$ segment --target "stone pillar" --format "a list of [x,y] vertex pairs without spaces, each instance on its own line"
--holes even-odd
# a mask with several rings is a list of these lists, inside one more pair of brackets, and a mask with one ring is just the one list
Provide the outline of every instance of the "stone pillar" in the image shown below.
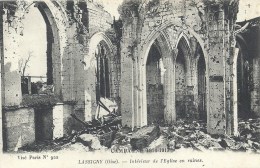
[[197,109],[195,105],[195,85],[193,78],[194,78],[193,74],[194,76],[193,66],[194,68],[193,62],[194,64],[193,59],[191,55],[190,59],[187,64],[187,75],[186,77],[187,81],[186,92],[184,96],[185,96],[184,100],[185,102],[186,116],[188,120],[194,120],[198,118]]
[[258,54],[253,60],[253,91],[251,93],[251,108],[254,114],[258,117],[260,117],[260,57],[259,52]]
[[[3,83],[2,85],[4,90],[3,95],[4,95],[2,100],[3,106],[19,106],[22,100],[21,81],[21,74],[19,71],[19,62],[21,58],[17,53],[19,53],[20,36],[20,32],[22,28],[21,20],[20,19],[17,15],[17,13],[21,12],[19,8],[15,9],[13,12],[14,16],[10,16],[6,14],[12,10],[7,6],[2,10],[5,10],[5,12],[2,16],[3,21],[2,26],[4,34],[3,35],[3,42],[5,46],[4,47],[3,53],[5,57],[4,63],[2,64],[3,72],[5,77],[1,79]],[[10,23],[7,22],[7,20],[10,20]],[[11,18],[15,18],[13,20],[9,19]],[[15,47],[12,46],[17,46]]]
[[[121,105],[122,125],[124,126],[126,125],[132,127],[132,128],[136,126],[139,127],[146,124],[147,122],[147,117],[142,113],[142,109],[139,105],[140,101],[139,100],[141,96],[141,92],[139,88],[139,74],[139,67],[136,56],[137,54],[137,42],[138,20],[139,18],[137,17],[138,7],[134,5],[131,7],[131,3],[125,2],[122,6],[121,16],[123,23],[123,30],[121,50],[121,74],[120,89]],[[146,123],[143,123],[143,119],[146,119]]]
[[[209,100],[208,105],[207,129],[208,133],[213,134],[233,134],[233,125],[232,121],[234,116],[233,117],[231,106],[232,108],[231,94],[232,90],[231,85],[231,72],[232,67],[230,64],[230,56],[231,40],[234,27],[233,26],[235,22],[237,11],[237,4],[230,6],[230,4],[225,2],[216,2],[207,4],[208,11],[207,15],[208,21],[208,57],[209,55],[208,64],[208,72],[209,76],[208,87],[209,91],[208,100]],[[231,11],[225,10],[230,8],[230,9],[235,9]]]
[[230,90],[232,91],[230,96],[231,98],[231,106],[232,106],[231,110],[233,113],[233,115],[229,115],[231,116],[227,118],[231,121],[229,121],[229,127],[226,128],[230,130],[230,133],[234,132],[232,133],[235,135],[239,134],[238,133],[238,101],[237,84],[237,63],[239,51],[239,48],[235,48],[235,45],[234,45],[231,50],[232,55],[233,57],[232,68],[230,82],[231,88]]
[[164,101],[165,107],[164,114],[165,122],[170,124],[171,123],[176,121],[176,117],[175,102],[175,91],[174,93],[175,79],[174,62],[174,58],[176,58],[178,53],[178,48],[174,49],[171,55],[167,56],[163,59],[163,62],[166,68],[166,70],[164,76]]
[[123,45],[122,44],[121,63],[121,76],[120,87],[121,107],[122,123],[124,127],[125,125],[134,127],[136,124],[134,123],[136,119],[134,108],[134,86],[133,88],[134,80],[134,62],[131,57],[129,57],[128,52],[125,46],[122,46],[128,44],[124,42]]
[[198,43],[195,38],[191,38],[191,46],[194,46],[191,48],[191,52],[190,69],[190,73],[191,77],[190,78],[191,81],[190,93],[191,94],[187,93],[190,99],[189,100],[190,105],[189,110],[191,111],[187,113],[192,113],[192,116],[191,116],[193,120],[199,119],[198,106],[199,102],[198,97],[198,66],[202,66],[198,64],[198,61],[201,55],[200,55],[197,53],[196,52],[198,46],[197,45]]
[[[97,78],[96,76],[97,60],[94,54],[90,48],[91,47],[93,47],[94,50],[97,46],[90,46],[90,44],[89,43],[87,48],[86,46],[83,50],[84,53],[88,53],[88,55],[85,60],[86,64],[84,67],[84,71],[83,72],[81,68],[78,69],[78,73],[80,74],[78,79],[79,85],[82,83],[84,84],[84,113],[85,121],[91,121],[95,115],[95,113],[97,109]],[[83,80],[83,81],[80,79],[80,75],[83,75],[84,75]],[[84,51],[84,50],[88,50],[89,51]]]

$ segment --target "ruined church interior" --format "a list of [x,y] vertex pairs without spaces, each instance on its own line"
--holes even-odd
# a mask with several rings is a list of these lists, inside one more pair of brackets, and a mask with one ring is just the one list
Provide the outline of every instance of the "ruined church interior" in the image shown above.
[[95,150],[110,150],[116,153],[127,151],[157,151],[166,150],[170,152],[188,148],[197,151],[238,151],[260,153],[260,13],[253,16],[248,14],[259,7],[243,0],[120,0],[112,13],[107,0],[46,0],[36,1],[18,0],[16,1],[0,1],[1,14],[0,21],[1,86],[0,141],[1,150],[5,152],[29,152],[83,150],[87,152]]

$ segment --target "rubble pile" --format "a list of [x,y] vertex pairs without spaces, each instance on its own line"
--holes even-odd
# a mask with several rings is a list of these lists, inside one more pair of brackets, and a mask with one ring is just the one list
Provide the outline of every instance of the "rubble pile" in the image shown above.
[[[112,116],[111,118],[102,124],[93,124],[98,121],[87,124],[85,130],[78,132],[76,132],[71,136],[60,140],[60,144],[56,143],[53,149],[54,150],[66,149],[73,150],[80,148],[84,148],[84,151],[89,151],[105,149],[122,152],[123,151],[145,151],[154,152],[163,151],[172,152],[176,150],[187,149],[191,149],[197,151],[239,151],[260,154],[260,119],[248,120],[239,122],[239,135],[230,137],[226,135],[210,135],[206,133],[206,124],[198,121],[185,121],[181,120],[170,126],[159,127],[158,125],[145,126],[139,129],[132,130],[131,128],[125,127],[122,128],[117,125],[119,122],[118,116]],[[104,128],[103,125],[107,125]]]
[[[27,145],[19,149],[21,151],[33,151],[37,152],[44,151],[57,151],[61,150],[65,148],[70,148],[69,144],[70,145],[72,145],[71,149],[76,148],[76,149],[81,146],[84,145],[85,150],[87,151],[100,150],[98,149],[110,148],[113,140],[115,139],[115,135],[121,128],[121,116],[120,116],[112,112],[107,115],[105,115],[98,119],[93,119],[93,120],[89,122],[85,122],[78,118],[75,114],[70,115],[76,120],[79,122],[84,125],[85,129],[84,129],[80,131],[72,131],[72,132],[70,136],[66,136],[59,139],[42,141],[33,143],[34,144]],[[80,143],[81,145],[78,144]]]
[[183,148],[191,148],[198,151],[205,151],[209,150],[218,151],[228,150],[233,151],[242,151],[247,152],[260,153],[259,143],[260,139],[259,134],[260,136],[260,131],[259,127],[260,119],[256,120],[250,120],[246,122],[239,122],[239,135],[230,137],[226,135],[210,135],[206,133],[206,125],[203,123],[195,122],[189,123],[182,121],[180,121],[174,125],[163,129],[162,131],[167,134],[168,138],[168,148],[171,150],[175,150]]

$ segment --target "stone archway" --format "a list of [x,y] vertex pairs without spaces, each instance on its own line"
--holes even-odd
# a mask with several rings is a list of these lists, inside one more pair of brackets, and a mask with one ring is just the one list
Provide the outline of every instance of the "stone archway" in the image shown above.
[[[67,38],[65,24],[68,20],[65,16],[67,15],[63,12],[65,12],[59,3],[52,1],[54,2],[46,2],[41,1],[39,2],[35,2],[35,7],[37,7],[42,15],[46,25],[47,43],[47,52],[46,50],[47,58],[47,84],[49,85],[53,85],[54,87],[54,93],[62,99],[64,96],[69,91],[61,86],[65,79],[66,80],[67,80],[64,76],[62,79],[64,68],[65,63],[64,56],[65,55],[64,50],[66,43]],[[66,93],[64,94],[62,90],[66,90]]]
[[146,65],[146,78],[147,91],[146,89],[147,95],[147,116],[148,124],[157,123],[161,124],[160,123],[164,122],[164,79],[163,81],[164,74],[166,70],[163,65],[161,52],[159,46],[155,43],[159,42],[156,40],[150,49]]
[[[157,98],[158,102],[162,108],[160,113],[156,113],[164,120],[160,120],[167,123],[171,123],[175,118],[174,113],[175,109],[174,102],[174,96],[173,92],[174,88],[173,83],[174,73],[172,51],[169,41],[166,36],[163,32],[158,32],[150,42],[145,51],[145,55],[141,59],[139,72],[140,86],[142,87],[142,91],[138,93],[139,97],[138,101],[141,103],[135,115],[137,122],[137,126],[142,126],[147,125],[148,120],[147,111],[148,113],[147,105],[149,100],[147,98],[148,95],[147,92],[149,89],[147,81],[150,73],[147,73],[148,67],[151,62],[158,65],[158,67],[161,66],[160,68],[157,68],[157,73],[161,73],[156,77],[160,78],[160,84],[157,83],[157,89],[158,93],[162,92],[156,96],[161,98],[159,99]],[[151,55],[150,51],[154,49],[160,56],[158,60],[153,62],[149,59]],[[154,118],[149,121],[150,122],[154,121]],[[162,75],[161,70],[165,72]],[[158,88],[161,87],[161,89]]]
[[[164,63],[166,71],[164,77],[169,80],[165,80],[164,87],[164,117],[166,123],[171,123],[176,121],[175,90],[175,62],[178,52],[177,46],[181,38],[182,37],[186,38],[183,32],[179,34],[178,38],[169,40],[169,37],[167,33],[166,29],[170,27],[175,24],[168,22],[161,26],[157,28],[144,39],[143,39],[141,44],[137,51],[139,56],[138,61],[134,60],[131,68],[132,70],[132,74],[138,74],[138,76],[131,79],[132,83],[132,95],[133,104],[124,109],[131,113],[131,118],[126,119],[124,122],[129,125],[140,127],[147,125],[147,103],[146,66],[147,61],[150,49],[153,44],[157,40],[162,52],[166,52],[161,56],[165,56]],[[188,28],[185,32],[187,31],[189,35],[194,37],[197,41],[200,46],[204,46],[204,43],[200,36],[193,31]],[[206,49],[203,47],[200,49],[204,56],[206,64],[207,65],[207,54]],[[192,78],[190,71],[187,76],[189,85],[191,87]],[[206,66],[205,74],[206,78],[206,83],[208,83],[208,70]],[[208,98],[209,93],[208,87],[206,87],[207,104],[209,103]],[[207,108],[210,106],[206,106]]]
[[[3,52],[6,55],[8,55],[3,62],[6,64],[11,63],[11,69],[5,69],[5,82],[12,83],[14,85],[7,84],[3,87],[4,93],[3,100],[3,104],[7,106],[12,105],[19,105],[22,99],[21,84],[21,75],[19,71],[20,67],[19,62],[22,58],[23,55],[17,56],[22,50],[19,49],[19,47],[14,48],[13,46],[19,46],[20,38],[23,34],[24,24],[24,20],[26,13],[30,8],[34,6],[38,9],[42,16],[45,23],[47,29],[46,34],[50,34],[49,39],[47,37],[48,45],[46,41],[47,47],[48,62],[51,62],[48,66],[49,72],[48,84],[54,84],[54,93],[62,99],[62,92],[61,88],[62,78],[62,66],[63,48],[60,46],[65,46],[66,34],[62,34],[65,29],[65,25],[60,23],[64,20],[60,15],[62,15],[61,13],[52,2],[33,2],[29,4],[18,5],[18,8],[14,9],[10,8],[7,3],[5,10],[12,11],[12,15],[4,14],[5,19],[10,19],[11,24],[3,24],[3,28],[8,30],[9,33],[6,33],[7,37],[5,37],[5,48],[11,47]],[[11,79],[9,74],[13,72],[16,76]],[[13,95],[17,95],[15,100]],[[9,40],[11,39],[17,39],[15,40]],[[21,2],[16,2],[19,4]]]
[[[147,92],[146,77],[146,69],[145,67],[149,52],[151,47],[157,39],[157,46],[159,43],[162,48],[162,50],[167,54],[163,54],[168,61],[165,61],[166,72],[165,73],[164,78],[168,78],[165,82],[164,95],[164,103],[165,107],[164,110],[164,114],[165,122],[170,123],[176,121],[176,97],[175,93],[176,91],[175,84],[176,74],[175,69],[177,54],[179,53],[180,47],[178,50],[178,44],[182,41],[186,42],[181,46],[182,50],[186,52],[185,60],[188,69],[185,77],[188,88],[190,90],[189,92],[194,98],[194,82],[193,78],[191,71],[191,63],[190,58],[191,51],[186,51],[190,49],[190,45],[184,33],[180,33],[174,44],[175,48],[172,49],[170,42],[169,42],[167,34],[165,34],[163,30],[152,33],[149,37],[148,37],[143,46],[141,51],[142,55],[140,64],[139,75],[140,82],[139,84],[141,91],[139,92],[138,103],[141,106],[136,107],[137,110],[133,112],[134,114],[134,120],[137,126],[142,126],[147,125],[147,99],[146,90]],[[208,75],[207,63],[206,65],[207,59],[207,54],[204,48],[201,47],[201,53],[204,57],[203,58],[205,62],[205,73],[204,71],[205,77],[205,97],[206,101],[205,103],[205,107],[208,108],[208,89],[207,84],[209,79],[207,73]],[[196,39],[199,46],[204,46],[201,39],[197,33],[193,36],[194,32],[192,31],[190,34]],[[193,112],[197,110],[192,102],[189,102],[190,106],[186,108]],[[170,25],[166,25],[161,28],[166,28]],[[190,97],[190,94],[186,94],[187,97]],[[208,109],[204,110],[208,113]]]
[[178,54],[177,52],[174,64],[175,62],[175,100],[176,112],[177,118],[181,118],[191,120],[199,120],[204,122],[207,121],[209,100],[208,97],[208,81],[207,56],[205,50],[202,46],[201,39],[197,39],[198,37],[197,35],[193,35],[194,32],[188,32],[181,32],[175,45],[178,50]]
[[[111,62],[111,58],[114,54],[113,45],[110,40],[102,31],[93,35],[90,39],[88,45],[88,53],[84,60],[85,65],[84,68],[84,84],[85,90],[84,94],[85,100],[85,121],[90,121],[95,114],[97,106],[97,102],[102,96],[107,98],[111,96],[111,92],[114,88],[112,87],[114,86],[112,81],[111,70],[114,68]],[[101,66],[104,68],[100,69],[100,67]]]
[[236,111],[233,112],[237,114],[237,118],[247,119],[253,117],[253,115],[251,112],[251,98],[250,89],[251,83],[250,85],[251,79],[249,78],[251,78],[250,74],[252,69],[249,67],[252,67],[252,61],[248,53],[248,50],[246,45],[242,37],[238,36],[237,39],[237,50],[236,57],[234,57],[234,63],[233,72],[235,80],[234,81],[234,91],[235,93],[234,98],[234,102],[236,102],[236,108],[235,106]]
[[190,84],[190,78],[189,80],[190,75],[188,75],[190,68],[189,57],[190,59],[190,49],[188,43],[188,41],[183,37],[181,37],[178,43],[177,47],[178,49],[178,53],[175,62],[175,100],[176,112],[177,118],[189,118],[189,109],[188,104],[191,103],[187,101],[188,91]]
[[53,19],[54,17],[51,12],[47,5],[43,2],[39,2],[38,4],[37,2],[37,7],[41,13],[44,19],[46,24],[47,44],[47,53],[46,51],[47,57],[47,84],[50,85],[54,85],[55,90],[55,94],[61,96],[61,80],[59,76],[61,72],[61,61],[60,63],[61,58],[61,54],[59,53],[60,47],[60,43],[58,35],[59,35],[58,29],[55,20]]
[[175,83],[176,105],[176,109],[177,117],[185,118],[189,120],[199,120],[204,122],[208,120],[209,105],[208,107],[209,102],[208,95],[209,91],[208,84],[209,80],[208,76],[207,59],[207,54],[203,45],[202,41],[197,34],[189,30],[190,31],[185,32],[181,32],[177,41],[175,45],[178,49],[177,57],[175,61],[176,73]]

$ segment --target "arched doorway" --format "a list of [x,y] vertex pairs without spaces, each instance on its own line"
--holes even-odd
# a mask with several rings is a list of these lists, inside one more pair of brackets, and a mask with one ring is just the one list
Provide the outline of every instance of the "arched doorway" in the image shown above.
[[251,97],[250,90],[251,82],[251,78],[250,74],[252,69],[251,70],[252,64],[252,59],[251,61],[245,44],[243,44],[242,40],[238,39],[237,40],[237,48],[239,49],[236,63],[236,70],[237,90],[237,98],[238,118],[247,119],[252,117],[251,108]]
[[189,49],[188,44],[184,37],[182,37],[179,42],[177,48],[178,48],[178,52],[175,63],[175,98],[176,114],[177,118],[184,118],[188,117],[187,110],[186,94],[187,90],[187,67],[188,69],[187,58],[189,53]]
[[204,56],[200,48],[199,50],[199,56],[197,66],[197,72],[198,92],[198,108],[199,120],[201,120],[205,122],[207,121],[207,117],[206,94],[206,65]]
[[[160,32],[156,31],[149,36],[145,41],[143,46],[141,46],[140,60],[141,60],[139,72],[139,76],[137,80],[141,81],[135,86],[135,77],[132,81],[133,89],[134,90],[132,95],[133,99],[137,98],[137,101],[133,103],[131,107],[129,105],[127,109],[133,109],[129,112],[132,112],[132,119],[124,122],[130,125],[139,127],[142,126],[147,125],[147,103],[147,77],[146,79],[147,71],[146,65],[151,46],[155,43],[157,47],[161,53],[162,61],[165,68],[164,79],[163,83],[164,105],[164,119],[168,124],[175,122],[177,117],[181,117],[176,115],[177,109],[181,113],[183,108],[185,116],[186,110],[189,110],[189,113],[195,110],[194,99],[194,86],[190,79],[195,77],[191,75],[191,71],[185,70],[190,68],[190,47],[188,43],[186,35],[184,37],[184,33],[181,33],[178,39],[177,43],[174,43],[174,47],[170,42],[169,37],[166,32],[162,31],[165,27],[163,26]],[[176,75],[180,76],[180,80],[183,84],[178,95],[178,88],[176,88],[176,83],[180,84],[177,79],[179,78]],[[200,45],[202,45],[203,41],[196,33],[192,32],[192,33],[197,40]],[[179,75],[178,68],[184,75]],[[201,52],[206,53],[205,49],[203,47]],[[186,97],[187,90],[183,89],[187,87],[189,91]],[[177,67],[177,73],[176,70],[176,66],[180,66],[180,68]],[[183,103],[178,105],[175,103]],[[133,68],[135,71],[135,64]],[[207,88],[205,92],[208,92]],[[181,94],[185,92],[185,95]],[[182,106],[183,104],[184,108]]]
[[163,80],[165,70],[163,64],[162,57],[160,49],[156,44],[156,41],[151,47],[148,56],[146,66],[146,78],[147,84],[146,82],[147,96],[147,118],[148,124],[156,123],[160,123],[159,124],[164,122],[164,88],[163,83],[164,85],[164,78]]

